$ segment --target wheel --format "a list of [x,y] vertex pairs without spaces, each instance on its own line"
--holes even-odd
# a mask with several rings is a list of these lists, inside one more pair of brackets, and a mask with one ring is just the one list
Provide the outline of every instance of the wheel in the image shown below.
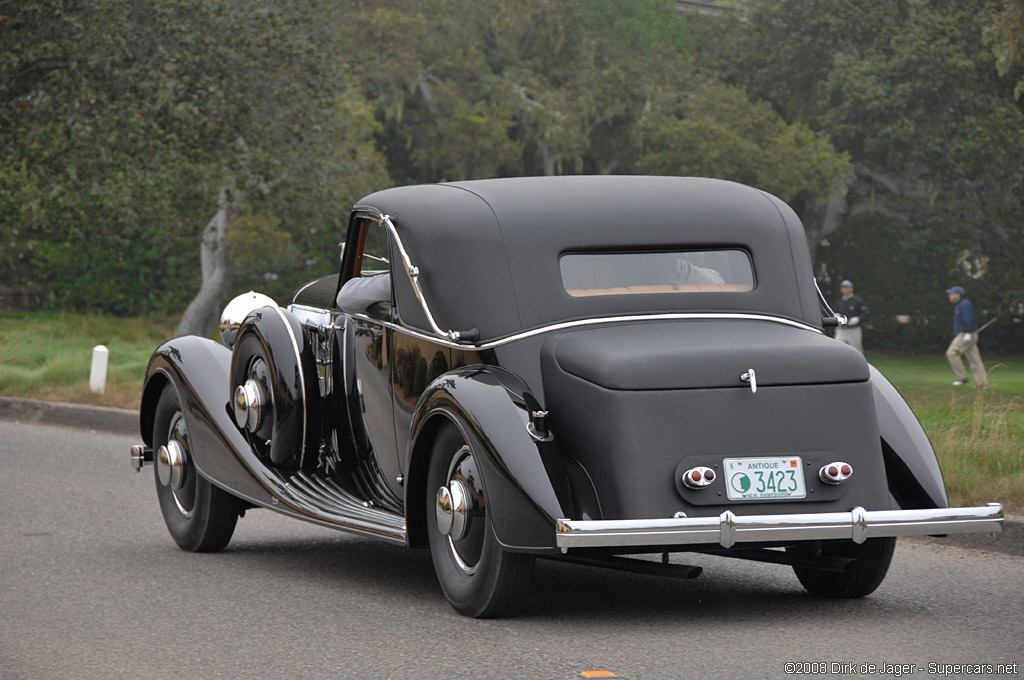
[[230,370],[230,395],[235,422],[253,450],[265,465],[287,468],[297,468],[316,459],[313,433],[319,433],[318,410],[315,406],[321,395],[317,370],[313,360],[313,349],[307,342],[301,326],[289,312],[275,307],[265,307],[252,312],[242,323],[236,335]]
[[462,614],[474,617],[494,617],[504,613],[526,596],[535,556],[509,552],[501,548],[496,539],[488,512],[486,491],[480,468],[473,451],[459,429],[452,423],[441,429],[434,443],[428,471],[426,502],[428,537],[433,561],[440,585],[451,605]]
[[173,539],[182,549],[194,552],[212,552],[221,550],[227,545],[233,533],[241,507],[237,499],[214,485],[198,474],[192,462],[188,427],[173,385],[167,385],[158,400],[155,413],[153,437],[155,480],[158,499],[165,523]]
[[820,552],[804,546],[787,548],[787,552],[792,552],[802,556],[824,556],[854,558],[856,561],[850,570],[845,572],[827,571],[798,566],[793,567],[796,576],[807,591],[816,596],[839,598],[856,598],[865,596],[875,591],[884,579],[890,566],[896,543],[895,537],[868,539],[860,545],[851,541],[821,543]]

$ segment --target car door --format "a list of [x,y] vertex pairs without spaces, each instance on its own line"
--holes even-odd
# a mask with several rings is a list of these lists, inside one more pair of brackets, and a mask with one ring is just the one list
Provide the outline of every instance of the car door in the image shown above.
[[[354,482],[371,498],[380,493],[393,502],[400,498],[400,487],[397,480],[401,473],[396,447],[391,379],[393,347],[393,332],[386,323],[394,300],[390,297],[366,311],[339,315],[339,352],[343,357],[344,385],[350,430],[359,461]],[[354,252],[346,255],[342,273],[342,279],[353,279],[356,271],[361,278],[383,275],[380,270],[387,265],[387,240],[382,228],[374,221],[358,218],[350,231],[348,243],[354,243]]]

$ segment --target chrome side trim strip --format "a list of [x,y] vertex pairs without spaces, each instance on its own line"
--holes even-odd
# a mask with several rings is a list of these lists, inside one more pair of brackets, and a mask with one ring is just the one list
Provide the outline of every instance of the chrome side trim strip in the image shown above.
[[727,549],[737,543],[809,540],[847,539],[861,544],[869,538],[1001,531],[1004,513],[1002,503],[990,503],[983,507],[946,508],[880,511],[868,511],[860,507],[853,508],[850,512],[738,516],[728,510],[715,517],[624,520],[558,520],[556,524],[556,544],[564,553],[570,548],[653,546],[658,545],[718,544]]
[[351,315],[364,321],[368,321],[417,338],[431,341],[455,349],[483,351],[538,335],[572,328],[630,322],[688,320],[735,320],[769,322],[823,334],[822,330],[805,323],[771,315],[746,313],[656,313],[646,314],[590,318],[552,324],[514,334],[483,343],[460,343],[447,341],[426,333],[385,321],[374,319],[364,314]]
[[[823,334],[822,330],[802,322],[766,314],[746,313],[684,313],[660,313],[588,318],[548,325],[478,344],[451,342],[433,335],[390,322],[372,318],[364,314],[350,315],[364,321],[368,321],[417,338],[431,341],[454,349],[487,350],[530,337],[546,333],[570,328],[628,322],[686,320],[734,320],[767,322],[779,324]],[[334,316],[332,322],[333,328],[342,328],[336,322],[344,313],[298,304],[290,304],[287,309],[297,315],[303,314],[307,317],[328,313]]]

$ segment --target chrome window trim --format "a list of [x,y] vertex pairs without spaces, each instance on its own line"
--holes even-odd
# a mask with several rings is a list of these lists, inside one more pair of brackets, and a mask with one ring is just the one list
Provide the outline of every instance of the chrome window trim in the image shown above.
[[483,350],[491,349],[513,342],[549,332],[580,326],[639,321],[683,320],[719,320],[724,319],[766,321],[790,326],[823,334],[823,330],[807,323],[767,314],[747,313],[663,313],[624,315],[609,317],[600,317],[550,324],[483,343],[461,342],[459,332],[451,330],[445,332],[437,325],[418,281],[419,269],[413,265],[391,218],[378,209],[371,206],[357,205],[354,209],[355,213],[375,220],[387,229],[399,251],[404,269],[411,282],[415,294],[426,316],[434,336],[389,322],[374,319],[364,314],[351,315],[357,318],[378,323],[386,327],[423,339],[438,341],[445,346],[458,349]]
[[369,206],[356,206],[355,210],[357,214],[367,215],[374,219],[386,229],[393,240],[399,252],[403,268],[411,283],[414,293],[420,304],[432,331],[440,338],[452,341],[459,341],[460,335],[458,331],[441,329],[436,322],[419,282],[419,268],[413,264],[391,218],[377,209]]
[[816,279],[817,278],[812,278],[820,303],[830,316],[836,319],[837,325],[844,328],[847,326],[848,319],[844,315],[840,315],[833,311],[821,290]]

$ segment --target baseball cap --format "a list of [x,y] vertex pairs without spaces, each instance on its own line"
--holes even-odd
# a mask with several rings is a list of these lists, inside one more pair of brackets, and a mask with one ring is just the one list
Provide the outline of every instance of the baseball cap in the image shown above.
[[852,288],[853,287],[853,283],[849,280],[843,280],[839,286],[844,287],[848,286]]
[[959,286],[955,286],[945,291],[948,294],[953,293],[957,293],[961,295],[965,295],[965,291],[963,287]]

